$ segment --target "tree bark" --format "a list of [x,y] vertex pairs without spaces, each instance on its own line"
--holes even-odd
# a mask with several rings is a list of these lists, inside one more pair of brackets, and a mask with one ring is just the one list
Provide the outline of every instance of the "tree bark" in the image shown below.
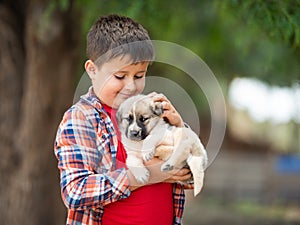
[[[1,223],[13,225],[26,224],[31,225],[40,224],[47,225],[64,224],[66,210],[61,201],[59,187],[59,174],[57,168],[57,162],[53,153],[53,149],[55,134],[63,113],[71,104],[74,91],[74,82],[79,58],[78,47],[78,38],[80,31],[76,25],[80,22],[74,20],[76,13],[70,4],[68,10],[61,10],[57,7],[49,8],[49,1],[30,0],[26,4],[18,5],[0,4],[0,67],[1,97],[0,122],[1,151],[2,155],[0,171],[1,181],[0,199],[1,203],[0,213]],[[24,15],[16,14],[22,10],[13,12],[12,8],[25,7]],[[23,20],[15,21],[14,18],[22,18]]]
[[20,157],[15,146],[15,140],[18,129],[18,125],[21,119],[20,117],[21,107],[21,99],[23,92],[22,82],[24,77],[25,65],[25,59],[24,44],[22,39],[23,33],[23,26],[20,17],[16,16],[16,11],[7,4],[0,4],[0,84],[0,100],[1,104],[0,111],[0,148],[1,152],[0,163],[0,179],[1,183],[0,188],[0,219],[6,224],[6,216],[10,209],[10,198],[13,197],[8,195],[8,191],[11,186],[20,166]]

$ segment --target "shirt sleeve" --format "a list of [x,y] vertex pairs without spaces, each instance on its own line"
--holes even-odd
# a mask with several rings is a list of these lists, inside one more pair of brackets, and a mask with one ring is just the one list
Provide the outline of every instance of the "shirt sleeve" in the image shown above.
[[182,188],[187,189],[194,189],[194,184],[192,183],[185,183],[181,185],[184,187]]
[[129,182],[125,168],[118,169],[113,171],[108,170],[103,173],[96,173],[100,165],[103,165],[103,161],[109,164],[109,156],[104,155],[106,148],[110,145],[101,144],[97,143],[97,134],[93,125],[86,117],[83,112],[76,110],[68,110],[65,114],[57,133],[55,144],[55,154],[58,160],[58,167],[60,170],[61,188],[62,198],[66,206],[71,209],[101,208],[105,205],[130,196]]
[[173,225],[180,225],[182,224],[182,220],[184,208],[185,198],[185,194],[184,189],[182,185],[177,183],[173,183],[173,195],[174,213],[174,218]]

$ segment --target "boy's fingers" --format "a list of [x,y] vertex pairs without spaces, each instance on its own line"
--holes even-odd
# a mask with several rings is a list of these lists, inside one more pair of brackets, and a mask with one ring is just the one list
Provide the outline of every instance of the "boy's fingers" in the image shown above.
[[191,171],[187,168],[183,168],[181,169],[176,169],[169,171],[168,170],[168,174],[170,174],[170,177],[165,181],[168,182],[173,183],[177,181],[186,181],[190,179],[192,175],[191,176]]
[[189,169],[185,168],[181,169],[175,169],[167,172],[170,174],[174,176],[183,176],[191,173],[191,171]]
[[159,94],[155,92],[152,93],[156,93],[152,95],[152,94],[151,92],[151,96],[154,102],[155,100],[155,102],[158,101],[163,102],[164,101],[169,102],[169,101],[166,96],[160,93]]
[[147,95],[152,98],[156,95],[158,94],[156,92],[152,92]]
[[164,110],[168,110],[172,109],[173,112],[174,110],[174,109],[170,103],[171,102],[163,101],[162,104]]
[[191,178],[191,174],[187,174],[183,176],[175,176],[177,175],[172,176],[172,180],[173,179],[176,181],[185,181],[190,179]]

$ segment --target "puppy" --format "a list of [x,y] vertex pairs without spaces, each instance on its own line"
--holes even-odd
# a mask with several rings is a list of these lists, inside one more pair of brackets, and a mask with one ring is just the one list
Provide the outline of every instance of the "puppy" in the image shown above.
[[122,142],[126,150],[127,154],[126,164],[139,183],[144,184],[148,181],[150,174],[146,167],[144,166],[143,161],[151,160],[153,157],[157,157],[165,161],[160,169],[165,172],[176,168],[182,168],[187,164],[190,168],[194,181],[194,195],[196,196],[202,189],[204,177],[204,171],[207,165],[207,153],[197,135],[189,128],[172,126],[165,121],[160,117],[163,112],[162,104],[159,102],[154,102],[149,96],[143,95],[139,95],[128,98],[121,104],[116,114],[117,119],[122,137]]

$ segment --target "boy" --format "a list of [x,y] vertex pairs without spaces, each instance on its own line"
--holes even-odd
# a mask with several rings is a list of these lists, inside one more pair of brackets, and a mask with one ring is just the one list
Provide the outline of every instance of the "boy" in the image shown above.
[[[58,129],[55,144],[55,154],[58,160],[58,166],[60,170],[62,198],[68,209],[67,224],[89,224],[118,225],[129,224],[162,225],[181,224],[184,202],[184,187],[176,182],[188,180],[191,176],[189,170],[185,169],[164,173],[160,171],[161,161],[156,158],[145,164],[151,172],[149,184],[141,187],[137,183],[133,176],[124,164],[126,160],[126,153],[120,139],[115,117],[116,110],[121,103],[130,96],[141,93],[145,85],[145,77],[149,63],[154,59],[153,47],[147,32],[141,25],[129,18],[115,15],[110,15],[99,18],[91,28],[87,37],[87,55],[88,59],[85,64],[85,68],[92,82],[92,86],[86,95],[82,96],[80,100],[66,112]],[[183,122],[180,116],[166,97],[160,94],[151,93],[153,100],[162,102],[164,109],[164,116],[172,125],[183,126]]]

